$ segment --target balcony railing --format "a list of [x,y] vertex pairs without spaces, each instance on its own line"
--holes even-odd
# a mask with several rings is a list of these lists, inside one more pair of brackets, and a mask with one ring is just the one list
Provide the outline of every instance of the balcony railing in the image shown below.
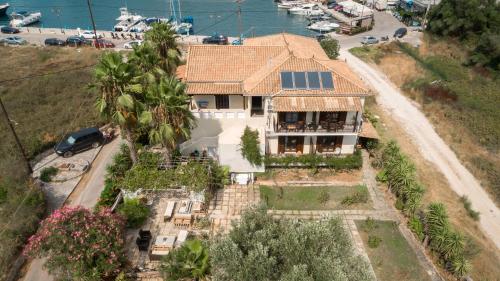
[[347,123],[340,121],[336,122],[332,122],[320,121],[319,123],[311,122],[307,123],[303,121],[291,122],[279,122],[276,120],[274,120],[274,132],[279,133],[289,133],[287,132],[296,133],[304,132],[307,133],[354,133],[358,132],[359,128],[359,122]]

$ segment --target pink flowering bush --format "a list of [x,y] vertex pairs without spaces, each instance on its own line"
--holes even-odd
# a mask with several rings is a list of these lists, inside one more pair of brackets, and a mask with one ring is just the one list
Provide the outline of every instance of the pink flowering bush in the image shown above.
[[124,261],[123,255],[125,221],[120,215],[114,214],[108,209],[102,209],[95,213],[82,207],[64,207],[54,212],[50,217],[43,221],[37,233],[29,238],[28,243],[23,253],[29,257],[47,257],[45,265],[48,270],[60,280],[106,280],[118,274]]

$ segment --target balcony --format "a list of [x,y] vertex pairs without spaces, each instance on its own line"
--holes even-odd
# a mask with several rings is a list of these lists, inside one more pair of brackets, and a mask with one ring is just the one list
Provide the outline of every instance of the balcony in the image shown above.
[[360,125],[358,122],[347,123],[342,121],[334,122],[321,121],[317,123],[315,122],[310,122],[306,123],[305,121],[289,122],[278,122],[277,120],[273,120],[273,126],[269,133],[273,135],[335,135],[358,134]]

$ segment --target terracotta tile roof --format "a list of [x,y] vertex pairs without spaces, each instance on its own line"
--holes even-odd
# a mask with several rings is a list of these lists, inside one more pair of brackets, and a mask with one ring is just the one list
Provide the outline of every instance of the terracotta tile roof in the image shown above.
[[300,112],[321,111],[325,112],[344,111],[361,111],[362,107],[361,102],[359,97],[276,97],[272,99],[273,110],[279,112]]
[[[187,64],[184,69],[178,69],[179,75],[188,85],[188,94],[232,94],[255,95],[296,95],[313,96],[317,95],[338,96],[361,96],[370,94],[362,82],[348,67],[345,62],[329,60],[316,39],[284,33],[280,34],[247,39],[244,46],[193,45],[189,47]],[[300,90],[286,91],[281,89],[280,75],[281,71],[323,71],[332,72],[334,81],[334,90]]]
[[176,72],[176,77],[180,80],[184,80],[186,76],[186,69],[187,71],[186,65],[181,65],[177,67]]
[[208,95],[227,94],[235,94],[242,95],[243,91],[241,83],[187,83],[187,95],[205,95],[210,94]]
[[302,36],[286,33],[277,34],[252,38],[247,38],[244,43],[245,46],[278,46],[287,47],[291,53],[295,56],[299,58],[304,58],[329,59],[324,51],[315,38],[308,37]]
[[[244,88],[247,95],[263,95],[280,93],[277,95],[341,95],[339,96],[357,95],[361,96],[368,95],[368,91],[357,83],[352,81],[341,73],[331,69],[323,64],[323,61],[318,61],[311,59],[302,59],[291,57],[290,58],[263,77],[265,78],[260,81],[252,81],[252,83],[247,82],[249,79],[244,82]],[[280,73],[284,71],[326,71],[328,72],[332,71],[334,82],[334,90],[281,90],[281,82]],[[351,72],[348,77],[355,76]]]
[[285,51],[285,47],[265,46],[227,46],[205,45],[194,45],[189,47],[186,80],[188,82],[241,82],[260,69],[276,56]]

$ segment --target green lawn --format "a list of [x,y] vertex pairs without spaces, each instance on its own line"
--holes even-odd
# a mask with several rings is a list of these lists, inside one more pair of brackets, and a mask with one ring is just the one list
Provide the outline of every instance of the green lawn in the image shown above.
[[[324,210],[347,209],[371,209],[371,202],[368,195],[368,199],[366,203],[358,203],[350,205],[350,206],[342,204],[342,200],[348,196],[352,196],[357,192],[368,194],[367,186],[362,185],[349,187],[345,186],[323,187],[289,186],[282,187],[283,193],[281,199],[279,196],[281,192],[279,187],[269,186],[260,186],[260,192],[261,200],[267,203],[268,207],[279,210]],[[320,203],[319,197],[324,190],[328,193],[329,199],[324,203]]]
[[[370,229],[366,227],[365,221],[357,221],[356,224],[362,238],[373,268],[379,281],[386,281],[399,280],[412,281],[431,280],[418,261],[416,255],[399,231],[397,226],[393,222],[379,221],[374,221],[374,227]],[[381,241],[377,248],[370,248],[368,245],[368,236],[380,237]]]

